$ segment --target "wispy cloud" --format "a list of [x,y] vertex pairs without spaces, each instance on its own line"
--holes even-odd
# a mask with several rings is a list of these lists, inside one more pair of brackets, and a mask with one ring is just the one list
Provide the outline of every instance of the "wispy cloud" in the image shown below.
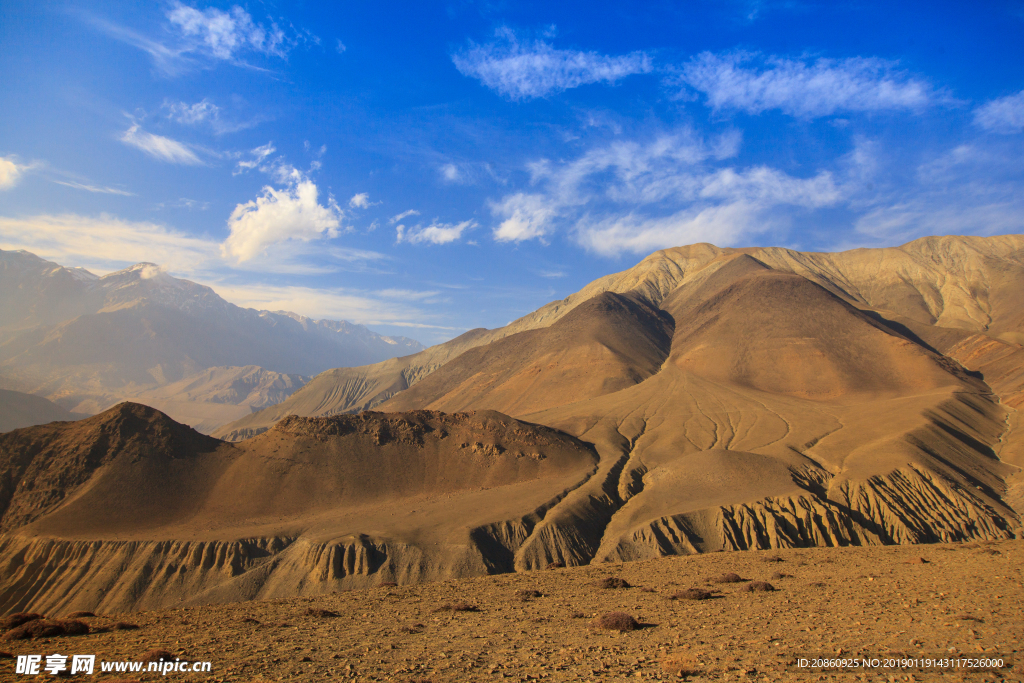
[[796,60],[744,52],[717,54],[704,52],[687,62],[669,82],[688,87],[705,95],[707,105],[717,110],[736,109],[756,114],[769,110],[778,110],[800,118],[812,118],[832,115],[841,112],[873,112],[889,110],[915,111],[946,99],[925,81],[898,70],[896,63],[875,58]]
[[358,193],[349,199],[349,206],[352,208],[366,209],[380,204],[382,202],[371,202],[369,198],[369,194],[364,192],[365,193]]
[[41,215],[24,218],[0,217],[0,243],[6,249],[24,249],[66,265],[78,265],[101,271],[116,270],[126,265],[144,261],[160,263],[175,271],[190,273],[211,267],[218,259],[218,245],[214,241],[189,235],[155,223],[126,221],[105,214],[95,217],[63,214],[59,215]]
[[243,272],[264,274],[313,275],[342,271],[381,272],[377,266],[388,262],[388,257],[382,253],[317,242],[291,241],[278,244],[268,253],[261,253],[241,263],[222,255],[222,243],[209,237],[190,235],[162,224],[123,220],[109,215],[89,216],[64,214],[60,215],[41,215],[24,218],[0,217],[0,249],[24,249],[63,264],[78,265],[103,272],[118,269],[142,261],[156,262],[179,274],[195,277],[211,277],[217,273]]
[[404,225],[400,224],[396,226],[396,243],[406,242],[413,244],[429,243],[436,244],[447,244],[459,240],[466,231],[476,228],[478,224],[473,219],[454,224],[441,223],[436,220],[426,227],[419,225],[408,228]]
[[120,138],[123,143],[136,148],[157,159],[165,162],[186,165],[203,165],[202,161],[188,145],[166,137],[143,131],[138,123],[134,123]]
[[396,290],[375,291],[352,289],[320,289],[298,286],[278,286],[254,284],[241,285],[225,282],[214,285],[217,292],[226,299],[238,305],[265,310],[287,310],[315,318],[343,319],[367,325],[384,324],[405,327],[450,330],[463,329],[434,324],[434,317],[420,308],[408,305],[411,300],[421,305],[427,297],[437,293],[406,292],[404,296],[395,296]]
[[67,181],[53,180],[54,183],[65,186],[94,193],[111,194],[125,196],[135,196],[134,193],[121,189],[116,188],[95,186],[87,184],[71,181]]
[[716,168],[717,164],[737,154],[739,137],[731,131],[713,140],[703,140],[690,131],[662,135],[647,142],[619,141],[592,149],[577,159],[556,164],[545,159],[530,164],[533,191],[511,193],[489,205],[499,223],[492,232],[498,242],[516,242],[533,239],[544,240],[558,230],[568,231],[584,248],[607,256],[628,251],[638,253],[703,239],[722,244],[735,244],[743,237],[785,223],[786,210],[832,207],[843,199],[844,189],[827,170],[803,179],[766,166]]
[[974,110],[974,123],[987,130],[998,133],[1009,134],[1024,132],[1024,90],[1016,94],[992,100],[980,106]]
[[267,144],[253,149],[248,152],[250,158],[239,160],[236,165],[236,168],[233,174],[237,175],[253,169],[259,169],[265,172],[269,172],[270,168],[266,163],[269,158],[277,151],[272,142],[268,142]]
[[163,107],[167,112],[167,118],[183,125],[196,126],[207,126],[217,135],[221,135],[241,131],[258,125],[262,119],[257,118],[246,121],[232,121],[222,115],[222,109],[215,104],[204,98],[203,100],[190,104],[181,101],[177,102],[165,101]]
[[620,56],[610,56],[592,52],[557,49],[542,40],[522,41],[509,27],[496,30],[496,41],[485,45],[475,45],[451,56],[456,68],[464,75],[478,79],[486,86],[513,100],[543,97],[569,89],[592,83],[614,83],[633,74],[647,73],[652,70],[652,60],[643,51]]
[[303,44],[319,44],[321,39],[307,30],[300,30],[289,24],[280,24],[274,19],[258,23],[243,7],[236,5],[227,11],[215,8],[199,9],[175,1],[166,12],[167,27],[172,35],[169,44],[96,16],[85,14],[87,21],[109,35],[146,52],[151,56],[157,69],[166,76],[177,76],[190,70],[219,61],[257,69],[245,60],[251,55],[286,59],[290,51]]
[[420,215],[419,211],[412,209],[403,212],[398,214],[392,217],[388,220],[389,224],[394,224],[403,220],[408,217],[413,216]]

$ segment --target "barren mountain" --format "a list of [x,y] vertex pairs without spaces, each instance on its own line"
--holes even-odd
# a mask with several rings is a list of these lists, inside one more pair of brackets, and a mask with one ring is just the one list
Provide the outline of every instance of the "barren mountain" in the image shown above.
[[70,412],[43,398],[22,392],[0,389],[0,432],[57,421],[73,420],[81,416],[73,416]]
[[891,326],[909,322],[943,330],[975,332],[1019,347],[1024,311],[1018,294],[1024,287],[1024,236],[1010,235],[994,237],[925,237],[897,248],[861,249],[837,253],[807,253],[779,248],[720,248],[706,243],[657,251],[628,270],[601,278],[563,300],[554,301],[505,327],[493,330],[476,330],[411,356],[364,367],[340,368],[326,373],[287,401],[219,429],[215,434],[228,439],[247,438],[289,414],[326,415],[371,409],[419,381],[466,350],[524,331],[548,327],[583,303],[604,292],[636,295],[655,308],[676,289],[698,283],[714,274],[731,256],[746,254],[774,271],[799,275]]
[[[934,238],[891,249],[824,255],[773,249],[724,250],[702,245],[658,252],[630,271],[607,277],[500,330],[476,330],[428,351],[373,366],[326,371],[281,403],[225,429],[247,439],[232,444],[202,437],[152,410],[127,404],[80,423],[47,425],[0,436],[7,495],[0,549],[10,560],[0,571],[0,596],[6,609],[122,609],[259,597],[324,594],[347,587],[729,550],[1010,539],[1021,535],[1024,451],[1017,409],[1024,391],[1021,345],[1022,237],[988,239]],[[375,405],[390,412],[343,413]]]
[[259,437],[240,444],[223,443],[178,424],[150,407],[126,403],[84,420],[16,430],[0,436],[0,557],[0,611],[31,607],[124,610],[176,604],[182,600],[220,601],[329,592],[340,586],[366,586],[385,578],[405,582],[511,570],[515,534],[541,519],[546,508],[593,473],[597,457],[589,447],[564,433],[488,411],[448,414],[424,411],[401,414],[366,413],[332,418],[289,418]]
[[419,351],[424,348],[412,339],[382,337],[361,326],[342,321],[313,320],[292,313],[249,310],[226,302],[208,287],[172,277],[152,264],[140,264],[99,278],[81,269],[67,269],[25,252],[0,251],[0,372],[32,391],[77,412],[96,412],[120,400],[175,383],[210,368],[256,366],[278,374],[310,375],[338,366],[357,366]]

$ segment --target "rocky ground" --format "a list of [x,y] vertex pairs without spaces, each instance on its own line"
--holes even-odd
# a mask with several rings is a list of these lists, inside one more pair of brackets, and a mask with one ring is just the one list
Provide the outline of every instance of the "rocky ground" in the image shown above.
[[[303,598],[81,618],[95,628],[128,621],[138,625],[138,630],[111,630],[83,636],[0,641],[0,650],[10,654],[96,654],[99,660],[133,660],[154,649],[165,649],[183,659],[212,662],[212,673],[168,673],[165,678],[186,681],[310,681],[327,679],[413,682],[527,680],[574,681],[668,680],[711,681],[960,681],[1024,681],[1024,540],[979,543],[859,548],[824,548],[724,553],[531,572],[406,586],[388,586]],[[1000,670],[978,671],[909,668],[837,671],[799,669],[797,659],[818,656],[884,659],[896,655],[911,657],[1003,657],[1009,664]],[[622,632],[597,628],[594,620],[612,611],[635,617],[640,628]],[[88,681],[145,681],[161,679],[160,674],[103,674],[97,671]],[[0,659],[1,680],[32,680],[15,674],[15,659]],[[693,587],[713,593],[705,600],[672,599],[672,595]],[[748,581],[720,584],[712,579],[731,572]],[[768,582],[775,591],[747,591],[750,581]],[[630,587],[602,587],[610,577],[624,580]]]

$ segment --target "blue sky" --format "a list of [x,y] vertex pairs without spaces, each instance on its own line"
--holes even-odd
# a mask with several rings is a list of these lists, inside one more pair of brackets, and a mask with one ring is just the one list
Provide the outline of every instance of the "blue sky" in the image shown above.
[[474,327],[498,327],[605,274],[626,269],[655,249],[704,241],[724,246],[779,245],[810,251],[896,245],[927,234],[1000,234],[1024,230],[1024,2],[650,2],[634,8],[623,2],[248,3],[37,3],[6,0],[0,11],[0,249],[26,249],[63,264],[107,272],[141,261],[157,262],[173,274],[210,285],[236,304],[357,321],[379,331],[436,343]]

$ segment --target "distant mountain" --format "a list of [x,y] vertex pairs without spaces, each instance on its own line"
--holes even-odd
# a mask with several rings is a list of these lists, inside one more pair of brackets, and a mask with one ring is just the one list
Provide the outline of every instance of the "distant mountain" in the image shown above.
[[0,374],[76,412],[95,412],[119,400],[174,383],[207,369],[255,366],[276,373],[308,377],[330,368],[363,365],[418,352],[425,347],[406,337],[386,337],[347,321],[315,320],[289,312],[248,310],[225,301],[211,288],[170,276],[154,264],[144,263],[100,277],[81,269],[68,269],[24,251],[0,251]]
[[0,432],[5,432],[26,427],[44,424],[56,421],[67,421],[76,419],[82,415],[73,415],[68,411],[42,397],[15,391],[0,389]]

